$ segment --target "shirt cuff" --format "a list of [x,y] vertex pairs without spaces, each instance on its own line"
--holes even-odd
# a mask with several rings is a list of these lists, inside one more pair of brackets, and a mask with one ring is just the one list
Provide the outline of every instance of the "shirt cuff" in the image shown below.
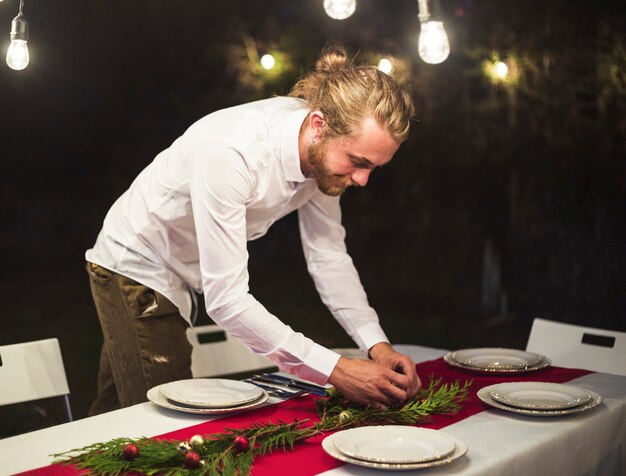
[[368,354],[370,348],[377,344],[381,342],[389,343],[389,340],[384,332],[380,326],[378,322],[372,322],[362,326],[358,328],[359,337],[360,337],[363,344],[363,348],[361,350]]
[[327,382],[341,356],[337,353],[318,344],[314,344],[304,361],[304,365],[295,373],[300,377],[320,385],[325,385]]

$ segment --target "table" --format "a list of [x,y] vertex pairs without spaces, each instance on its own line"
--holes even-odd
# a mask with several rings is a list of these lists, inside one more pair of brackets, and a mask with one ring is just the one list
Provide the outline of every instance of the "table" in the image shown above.
[[[626,377],[597,373],[592,373],[568,382],[597,392],[605,396],[602,405],[590,411],[575,415],[547,418],[526,417],[493,409],[489,409],[446,427],[444,431],[460,438],[468,444],[469,450],[466,456],[449,465],[431,469],[402,473],[406,474],[433,475],[450,474],[467,476],[534,475],[626,475]],[[22,435],[0,440],[0,475],[9,475],[50,464],[52,459],[49,455],[118,437],[151,436],[165,433],[206,421],[207,417],[164,411],[148,402],[123,409]],[[399,350],[410,355],[417,362],[438,358],[445,354],[446,350],[415,346],[395,345]],[[385,474],[386,473],[347,464],[322,473],[325,476],[351,476]],[[277,399],[272,398],[269,403],[277,403]],[[297,470],[292,470],[291,474],[297,475]]]

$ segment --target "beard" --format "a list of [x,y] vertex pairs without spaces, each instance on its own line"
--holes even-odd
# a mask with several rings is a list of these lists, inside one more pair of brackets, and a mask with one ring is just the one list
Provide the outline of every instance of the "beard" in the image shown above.
[[328,138],[323,138],[318,142],[310,145],[308,151],[308,158],[310,163],[314,170],[314,174],[319,190],[323,193],[330,196],[339,196],[345,192],[348,187],[357,185],[349,176],[336,174],[332,173],[328,167],[327,162],[327,148]]

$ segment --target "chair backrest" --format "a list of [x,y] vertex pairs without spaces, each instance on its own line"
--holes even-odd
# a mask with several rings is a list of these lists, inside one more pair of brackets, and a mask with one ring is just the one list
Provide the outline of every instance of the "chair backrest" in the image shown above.
[[190,327],[187,331],[187,337],[193,347],[192,356],[192,376],[197,377],[213,377],[244,373],[265,369],[275,368],[275,364],[263,357],[256,355],[243,344],[216,325],[202,325],[204,326]]
[[43,340],[0,346],[0,405],[6,405],[65,395],[67,413],[70,421],[72,420],[71,410],[69,406],[69,389],[58,339],[52,338]]
[[580,326],[536,318],[533,323],[526,350],[542,354],[551,358],[553,364],[565,367],[581,368],[596,371],[621,375],[626,375],[626,333]]

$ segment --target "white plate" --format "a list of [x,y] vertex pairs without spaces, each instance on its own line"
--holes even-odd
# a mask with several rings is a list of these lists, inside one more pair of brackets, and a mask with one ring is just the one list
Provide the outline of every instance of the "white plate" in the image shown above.
[[534,371],[542,369],[550,365],[552,360],[545,356],[540,356],[540,359],[537,363],[527,367],[519,367],[521,368],[502,366],[491,366],[479,367],[462,364],[455,359],[453,355],[456,352],[450,352],[444,356],[444,361],[452,366],[475,372],[494,373],[521,373]]
[[418,463],[387,463],[368,461],[349,456],[341,452],[335,445],[335,439],[341,432],[325,437],[322,442],[322,446],[326,453],[335,458],[345,462],[365,467],[395,471],[399,471],[421,469],[448,464],[464,455],[468,449],[467,445],[463,441],[452,435],[445,433],[445,436],[453,441],[455,447],[454,451],[447,456],[439,459]]
[[205,408],[222,408],[232,406],[238,406],[258,399],[262,394],[262,389],[250,383],[235,380],[221,379],[187,379],[166,383],[159,386],[161,394],[169,400],[189,406],[193,406]]
[[458,350],[452,353],[452,358],[462,365],[479,368],[507,368],[518,369],[531,367],[535,365],[540,361],[542,356],[538,354],[515,349],[499,348],[477,348],[471,349]]
[[455,449],[454,442],[443,434],[435,430],[408,426],[388,425],[386,426],[376,426],[362,427],[345,430],[337,433],[334,441],[336,448],[346,455],[352,457],[373,462],[396,463],[419,463],[438,459],[448,455]]
[[496,400],[492,399],[489,393],[495,387],[500,384],[489,386],[483,388],[477,392],[477,396],[486,404],[495,408],[523,415],[545,417],[560,416],[578,413],[591,409],[599,405],[602,401],[602,396],[592,391],[589,391],[591,398],[586,404],[566,409],[558,410],[543,410],[519,408],[511,406],[501,403]]
[[493,399],[505,404],[521,408],[525,408],[543,410],[549,410],[564,409],[578,406],[587,403],[591,398],[589,391],[582,388],[569,385],[555,383],[535,382],[509,382],[496,385],[488,393]]
[[261,395],[258,399],[239,406],[231,406],[223,408],[204,408],[189,406],[185,406],[167,399],[160,391],[160,386],[156,386],[147,391],[147,399],[158,406],[172,410],[195,414],[209,414],[214,415],[219,414],[223,414],[256,408],[268,400],[269,396],[265,391],[261,390]]

